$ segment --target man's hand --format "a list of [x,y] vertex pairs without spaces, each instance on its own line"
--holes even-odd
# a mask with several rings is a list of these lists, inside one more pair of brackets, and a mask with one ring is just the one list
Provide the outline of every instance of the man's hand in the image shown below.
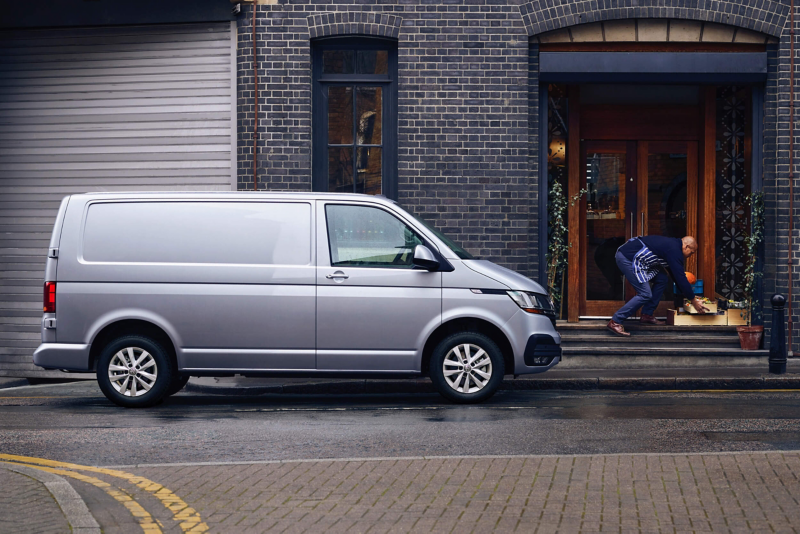
[[704,314],[710,311],[708,308],[704,307],[700,299],[696,297],[692,300],[692,304],[694,308],[698,314]]

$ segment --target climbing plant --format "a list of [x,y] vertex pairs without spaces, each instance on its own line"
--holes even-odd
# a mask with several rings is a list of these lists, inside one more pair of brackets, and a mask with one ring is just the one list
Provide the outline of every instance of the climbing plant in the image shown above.
[[564,194],[563,189],[559,181],[553,181],[548,198],[548,233],[549,237],[547,257],[547,281],[559,318],[563,317],[564,274],[568,263],[568,253],[571,246],[568,240],[567,216],[569,207],[574,206],[588,190],[582,189],[576,194],[569,198]]
[[759,245],[763,241],[765,224],[764,209],[764,197],[763,192],[754,192],[747,196],[747,203],[750,208],[751,215],[750,227],[744,238],[745,258],[745,267],[741,284],[744,303],[744,307],[741,313],[743,318],[747,321],[748,326],[752,325],[753,314],[760,319],[760,304],[755,298],[759,279],[763,273],[758,270]]

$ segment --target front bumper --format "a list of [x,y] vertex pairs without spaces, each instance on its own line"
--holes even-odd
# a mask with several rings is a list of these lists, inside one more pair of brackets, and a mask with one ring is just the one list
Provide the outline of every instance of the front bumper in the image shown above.
[[81,344],[49,343],[42,343],[35,351],[33,357],[33,361],[35,365],[48,369],[61,369],[73,371],[90,371],[89,366],[89,360],[90,346]]
[[[504,326],[505,331],[512,346],[515,357],[515,362],[513,374],[518,375],[531,374],[544,372],[553,367],[559,362],[561,357],[560,350],[561,337],[554,327],[550,319],[546,315],[532,314],[519,309]],[[534,359],[538,357],[543,351],[547,351],[549,356],[554,356],[549,363],[536,363]],[[526,353],[536,355],[532,360],[530,356],[526,357]],[[534,343],[530,343],[532,339],[538,340]],[[545,348],[547,344],[551,345]]]
[[555,339],[550,334],[532,334],[528,340],[524,354],[525,366],[549,366],[554,361],[560,361],[562,350],[560,345],[556,343]]

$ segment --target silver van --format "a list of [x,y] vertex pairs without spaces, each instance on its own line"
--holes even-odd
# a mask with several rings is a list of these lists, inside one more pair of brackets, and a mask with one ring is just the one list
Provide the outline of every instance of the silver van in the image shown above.
[[561,351],[552,302],[543,286],[511,270],[475,258],[432,227],[386,198],[353,194],[237,193],[161,193],[101,193],[74,195],[62,200],[50,243],[45,275],[42,343],[34,353],[34,363],[44,368],[96,373],[100,388],[111,401],[125,407],[151,406],[182,389],[190,376],[303,376],[416,377],[429,375],[438,391],[453,402],[485,401],[497,390],[505,374],[517,375],[544,372],[560,362]]

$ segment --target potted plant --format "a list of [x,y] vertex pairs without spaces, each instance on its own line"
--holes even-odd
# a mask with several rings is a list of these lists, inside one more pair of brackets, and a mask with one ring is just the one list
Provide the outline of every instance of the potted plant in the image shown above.
[[744,307],[739,311],[747,323],[747,326],[737,326],[737,332],[739,336],[741,348],[745,350],[756,350],[760,347],[763,334],[763,325],[752,325],[754,315],[758,314],[759,303],[755,299],[758,280],[762,275],[758,268],[758,249],[764,235],[764,206],[763,193],[759,192],[749,194],[748,200],[751,210],[751,221],[750,230],[744,237],[745,253],[745,263],[744,278],[742,283]]

